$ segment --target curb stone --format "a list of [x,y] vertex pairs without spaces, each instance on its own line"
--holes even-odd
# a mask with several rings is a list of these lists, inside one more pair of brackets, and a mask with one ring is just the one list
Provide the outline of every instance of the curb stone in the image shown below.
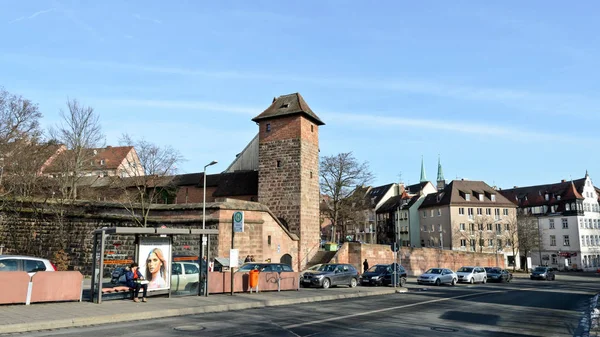
[[383,289],[378,291],[360,292],[348,294],[326,295],[307,297],[283,299],[256,301],[250,301],[239,303],[213,305],[172,309],[168,309],[161,311],[150,311],[136,312],[114,315],[107,315],[45,321],[39,322],[11,324],[0,326],[0,334],[17,333],[66,328],[71,328],[112,323],[164,318],[199,314],[232,311],[266,307],[335,300],[384,295],[399,293],[405,293],[409,290],[405,288],[400,288],[396,289]]

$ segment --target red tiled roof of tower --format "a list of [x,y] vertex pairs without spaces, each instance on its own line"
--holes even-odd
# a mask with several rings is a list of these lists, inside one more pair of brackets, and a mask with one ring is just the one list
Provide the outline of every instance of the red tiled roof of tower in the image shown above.
[[252,121],[257,122],[260,120],[296,114],[304,114],[316,124],[321,125],[325,124],[310,108],[303,98],[299,93],[292,93],[294,94],[283,95],[275,98],[270,106],[259,115],[252,119]]

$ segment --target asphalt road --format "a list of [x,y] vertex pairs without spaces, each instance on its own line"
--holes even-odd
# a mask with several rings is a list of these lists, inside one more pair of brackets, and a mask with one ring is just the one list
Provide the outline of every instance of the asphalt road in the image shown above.
[[18,336],[141,336],[145,337],[164,336],[398,336],[577,336],[585,334],[581,320],[589,309],[589,303],[592,297],[600,291],[600,278],[592,275],[567,274],[558,276],[556,281],[532,281],[528,279],[517,279],[508,284],[464,285],[450,286],[419,286],[412,282],[407,285],[410,292],[392,295],[305,304],[171,318],[152,321],[141,321],[119,324],[21,334]]

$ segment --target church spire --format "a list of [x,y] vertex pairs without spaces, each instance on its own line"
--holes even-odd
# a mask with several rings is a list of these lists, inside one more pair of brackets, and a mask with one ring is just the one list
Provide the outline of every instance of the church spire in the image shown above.
[[438,183],[439,181],[443,181],[445,180],[444,177],[441,162],[440,156],[438,154],[438,166],[437,179]]
[[438,154],[438,163],[437,182],[437,187],[438,191],[440,191],[444,189],[445,187],[446,186],[442,168],[440,156]]
[[422,155],[421,168],[420,182],[427,182],[427,180],[425,171],[424,166],[423,157]]

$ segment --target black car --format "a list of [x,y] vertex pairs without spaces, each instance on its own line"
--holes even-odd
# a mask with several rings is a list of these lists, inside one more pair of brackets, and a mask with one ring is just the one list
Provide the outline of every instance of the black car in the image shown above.
[[258,270],[261,272],[293,272],[293,268],[287,264],[279,263],[273,263],[251,262],[247,262],[236,271],[239,272],[248,272],[251,270]]
[[507,283],[511,281],[513,277],[512,272],[511,274],[508,270],[497,267],[486,267],[485,269],[487,276],[487,281],[490,282],[500,282],[502,283],[507,282]]
[[321,287],[325,289],[329,288],[330,286],[345,285],[352,287],[357,287],[359,277],[359,273],[351,264],[322,264],[315,270],[307,270],[303,273],[301,285],[304,287]]
[[530,279],[535,280],[533,279],[551,280],[555,280],[555,275],[553,267],[539,266],[534,269],[530,275]]
[[[372,285],[376,286],[383,285],[392,285],[395,279],[398,286],[404,286],[406,283],[407,275],[406,271],[402,265],[396,264],[380,264],[373,266],[361,275],[361,285]],[[397,275],[396,279],[394,275]]]

